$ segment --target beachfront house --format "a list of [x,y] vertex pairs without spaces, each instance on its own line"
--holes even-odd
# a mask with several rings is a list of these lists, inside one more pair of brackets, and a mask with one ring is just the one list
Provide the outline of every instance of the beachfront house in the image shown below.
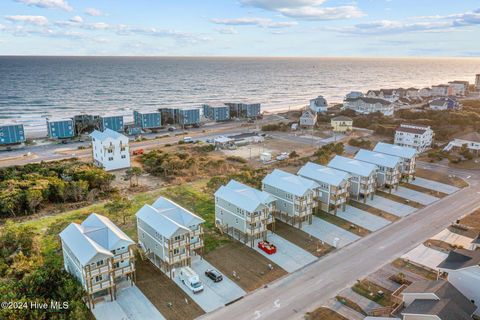
[[20,144],[26,141],[24,126],[23,124],[19,124],[14,123],[10,124],[1,124],[0,127],[0,146],[7,145]]
[[345,116],[336,116],[338,117],[333,117],[331,120],[331,125],[333,129],[334,132],[345,133],[345,132],[349,132],[353,130],[353,119],[350,118]]
[[464,134],[459,136],[453,140],[449,142],[449,143],[444,149],[444,151],[460,151],[464,148],[471,152],[475,156],[479,156],[480,152],[480,134],[477,132],[469,132],[471,133]]
[[420,96],[419,89],[411,87],[409,88],[407,88],[406,91],[405,97],[409,99],[416,99],[420,98]]
[[401,178],[401,160],[399,157],[376,152],[368,150],[360,149],[357,153],[354,158],[357,160],[362,161],[376,165],[378,169],[377,174],[377,186],[384,188],[385,186],[389,188],[391,193],[392,188],[397,189]]
[[474,313],[477,308],[473,302],[468,299],[462,292],[456,289],[454,285],[444,280],[430,281],[426,279],[421,281],[416,281],[401,292],[404,308],[400,312],[403,316],[402,320],[471,320]]
[[449,97],[441,97],[443,98],[438,98],[433,100],[429,102],[429,109],[434,110],[454,110],[459,108],[459,103],[455,98]]
[[354,99],[359,97],[363,97],[365,95],[362,92],[358,91],[352,91],[348,93],[347,93],[345,97],[345,99]]
[[281,170],[275,169],[272,173],[268,174],[262,181],[262,190],[270,194],[276,199],[275,204],[275,217],[290,224],[301,228],[304,222],[312,223],[312,217],[313,211],[316,206],[316,199],[318,192],[319,185],[313,181]]
[[309,108],[312,112],[316,113],[325,112],[327,111],[328,105],[327,100],[321,95],[314,99],[311,99],[310,101]]
[[475,83],[475,90],[479,92],[480,92],[480,74],[476,74]]
[[299,120],[299,123],[302,128],[312,128],[316,125],[317,119],[317,113],[310,110],[305,110],[302,114]]
[[469,82],[467,81],[459,81],[458,80],[454,81],[448,82],[448,95],[453,96],[465,96],[469,94]]
[[393,116],[394,112],[394,103],[388,101],[383,99],[376,98],[362,97],[357,98],[344,100],[343,109],[350,109],[360,114],[368,114],[376,112],[380,112],[386,116]]
[[379,90],[371,90],[367,91],[366,96],[368,98],[376,98],[386,100],[392,103],[396,101],[400,98],[400,94],[398,93],[396,89],[381,89]]
[[349,190],[351,195],[357,199],[357,200],[363,197],[365,203],[369,196],[373,199],[375,192],[377,183],[376,180],[378,170],[377,166],[369,163],[337,155],[328,163],[328,167],[346,172],[350,174],[350,186]]
[[405,124],[401,124],[396,130],[394,140],[394,144],[396,145],[408,147],[416,149],[418,153],[422,153],[431,147],[433,142],[434,133],[430,126],[419,125]]
[[261,104],[259,103],[224,103],[229,107],[229,111],[230,117],[244,118],[255,119],[261,116]]
[[230,110],[229,106],[225,105],[212,106],[208,105],[203,105],[203,109],[204,115],[207,118],[217,122],[226,121],[230,120]]
[[449,85],[441,84],[439,85],[433,85],[431,88],[431,92],[433,97],[444,97],[448,96],[448,91]]
[[156,129],[161,127],[162,125],[161,112],[159,111],[148,111],[150,112],[136,111],[136,109],[133,113],[135,126],[142,129]]
[[69,224],[59,235],[61,240],[64,264],[65,270],[76,278],[81,284],[87,294],[88,303],[92,305],[95,297],[109,292],[111,300],[116,299],[116,285],[128,278],[132,283],[135,278],[135,268],[133,247],[135,246],[134,241],[130,238],[106,217],[92,213],[81,224],[73,223]]
[[47,128],[47,134],[50,139],[64,139],[73,138],[75,135],[75,128],[73,119],[55,118],[46,118]]
[[373,151],[390,155],[398,157],[401,159],[401,164],[400,168],[403,180],[409,181],[415,178],[416,163],[417,149],[380,142],[374,147]]
[[423,88],[419,90],[419,96],[422,98],[427,98],[432,97],[433,94],[431,89],[429,88]]
[[299,170],[297,174],[302,177],[315,181],[319,186],[317,199],[318,203],[317,207],[324,211],[329,212],[333,211],[335,214],[340,207],[344,212],[348,201],[350,182],[349,183],[350,176],[347,172],[341,171],[314,163],[308,162]]
[[449,282],[466,297],[477,306],[476,315],[480,315],[480,251],[476,250],[457,249],[450,252],[446,259],[438,265],[439,275],[445,276],[446,275]]
[[274,221],[273,212],[276,199],[269,193],[255,189],[234,180],[230,180],[228,184],[219,188],[215,193],[215,223],[218,228],[232,237],[252,246],[255,240],[260,239],[267,240],[267,227],[270,226],[274,231]]
[[117,170],[130,167],[129,139],[124,135],[116,131],[109,129],[102,132],[96,130],[90,134],[92,141],[92,151],[94,164],[99,167],[103,168],[107,171]]

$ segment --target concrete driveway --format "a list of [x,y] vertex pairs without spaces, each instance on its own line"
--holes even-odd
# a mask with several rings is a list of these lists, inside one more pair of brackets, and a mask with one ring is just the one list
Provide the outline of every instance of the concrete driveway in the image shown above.
[[448,255],[447,254],[434,249],[429,248],[422,244],[421,244],[401,257],[405,259],[417,264],[422,265],[434,270],[437,270],[437,266],[443,261],[445,260]]
[[302,228],[302,230],[323,241],[333,246],[340,248],[350,243],[360,239],[360,237],[348,231],[330,223],[321,219],[317,217],[313,217],[312,225],[305,224]]
[[277,248],[277,253],[270,255],[261,250],[257,245],[260,240],[255,241],[255,245],[253,249],[261,254],[288,272],[291,273],[316,260],[316,257],[305,250],[290,242],[276,234],[271,232],[269,232],[267,237],[269,242],[274,244]]
[[337,212],[337,216],[364,228],[371,231],[376,231],[391,223],[390,221],[357,208],[347,205],[345,211],[340,210]]
[[150,302],[136,286],[128,286],[117,291],[117,299],[113,301],[107,301],[96,304],[92,312],[97,320],[108,320],[112,319],[127,320],[141,320],[145,319],[160,320],[166,320],[151,302]]
[[438,240],[448,243],[452,245],[460,246],[466,249],[470,248],[471,244],[474,239],[454,233],[447,229],[444,229],[439,233],[432,237],[431,239]]
[[460,188],[454,186],[426,179],[420,177],[416,177],[414,181],[409,182],[414,185],[437,191],[448,194],[451,194],[461,189],[458,189]]
[[419,203],[424,205],[428,205],[439,200],[439,198],[430,195],[425,193],[420,192],[400,186],[394,193],[396,195],[412,201],[415,201]]
[[404,217],[416,211],[414,207],[391,200],[380,196],[375,196],[373,200],[369,200],[367,204],[371,206],[394,215],[400,217]]
[[224,306],[228,303],[237,299],[245,295],[245,291],[224,275],[222,282],[215,283],[204,274],[205,270],[210,269],[214,269],[214,267],[205,260],[197,256],[192,258],[192,264],[191,268],[198,274],[203,284],[204,288],[203,292],[195,294],[184,284],[181,281],[178,276],[180,270],[176,270],[174,279],[175,283],[207,313]]
[[350,288],[340,291],[339,295],[349,299],[354,302],[358,305],[365,311],[369,313],[374,309],[381,308],[382,306],[375,302],[360,295],[355,292]]

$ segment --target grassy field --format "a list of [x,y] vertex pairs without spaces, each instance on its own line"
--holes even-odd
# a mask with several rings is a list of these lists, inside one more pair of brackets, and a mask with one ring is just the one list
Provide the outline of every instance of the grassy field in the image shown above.
[[336,296],[336,298],[338,301],[351,309],[352,309],[364,315],[368,315],[367,314],[358,304],[351,300],[345,297],[341,296]]
[[416,176],[435,181],[455,186],[459,188],[464,188],[468,186],[468,183],[466,182],[462,179],[458,177],[449,175],[447,173],[443,173],[438,171],[433,171],[425,169],[420,168],[416,168]]
[[308,320],[348,320],[348,319],[339,314],[332,310],[324,307],[320,307],[313,311],[314,312],[309,312],[305,315],[305,319]]
[[410,263],[403,259],[399,258],[392,262],[392,265],[400,269],[404,269],[421,276],[422,277],[429,280],[436,280],[438,275],[434,272],[430,270],[425,269]]
[[[352,288],[353,291],[362,296],[366,298],[376,302],[381,305],[385,307],[391,306],[395,303],[391,300],[391,296],[392,292],[368,280],[364,279],[365,280],[358,281]],[[379,290],[383,292],[383,295],[378,294]]]

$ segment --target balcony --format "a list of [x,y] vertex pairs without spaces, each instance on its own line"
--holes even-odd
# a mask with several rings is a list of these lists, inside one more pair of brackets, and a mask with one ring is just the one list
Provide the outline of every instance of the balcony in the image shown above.
[[178,241],[174,241],[170,242],[170,241],[165,242],[165,247],[172,249],[173,249],[181,247],[185,247],[187,245],[187,241],[185,240],[180,240]]
[[91,294],[102,290],[107,289],[113,286],[112,282],[109,280],[105,280],[107,281],[99,282],[98,282],[92,285],[89,289],[89,293]]
[[248,230],[251,235],[254,235],[265,231],[267,229],[263,226],[257,226],[259,227],[255,227],[248,229]]
[[191,250],[195,250],[200,248],[203,247],[203,241],[199,240],[193,243],[190,243],[190,248]]
[[188,258],[188,254],[187,253],[183,253],[183,254],[174,255],[173,257],[169,257],[167,256],[165,257],[165,261],[170,264],[173,264],[179,262]]
[[124,253],[119,255],[115,255],[113,261],[116,262],[123,260],[125,260],[129,259],[133,257],[134,256],[129,253],[131,252],[126,252]]
[[131,265],[126,266],[121,268],[118,268],[114,270],[114,277],[116,278],[130,273],[134,270]]
[[195,229],[197,230],[192,230],[190,234],[191,237],[197,237],[203,234],[204,233],[202,228],[198,227],[200,228]]
[[253,215],[247,216],[247,223],[253,223],[260,222],[266,218],[267,217],[263,214],[256,214],[258,215]]
[[89,277],[93,277],[104,273],[108,273],[110,270],[110,266],[106,265],[108,266],[105,266],[93,269],[90,269],[87,273]]

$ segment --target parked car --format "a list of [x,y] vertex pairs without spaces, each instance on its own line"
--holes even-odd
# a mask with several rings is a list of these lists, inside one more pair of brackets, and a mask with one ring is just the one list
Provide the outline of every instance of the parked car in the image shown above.
[[213,280],[215,282],[219,282],[223,280],[223,277],[221,273],[214,269],[208,269],[205,271],[205,275],[209,278]]
[[184,143],[194,143],[194,139],[193,141],[192,137],[184,137],[183,140]]
[[137,150],[133,150],[132,154],[135,155],[140,155],[144,154],[144,149],[135,149]]
[[258,247],[265,252],[270,255],[276,253],[277,250],[275,245],[272,244],[265,240],[264,241],[260,241],[258,244]]
[[288,159],[289,154],[286,152],[282,152],[281,154],[276,157],[276,160],[280,161]]
[[176,130],[176,127],[172,126],[168,128],[168,132],[169,130],[171,132]]
[[179,276],[182,283],[195,294],[198,293],[202,292],[204,289],[202,282],[200,280],[199,276],[189,267],[184,267],[180,269],[180,274]]

